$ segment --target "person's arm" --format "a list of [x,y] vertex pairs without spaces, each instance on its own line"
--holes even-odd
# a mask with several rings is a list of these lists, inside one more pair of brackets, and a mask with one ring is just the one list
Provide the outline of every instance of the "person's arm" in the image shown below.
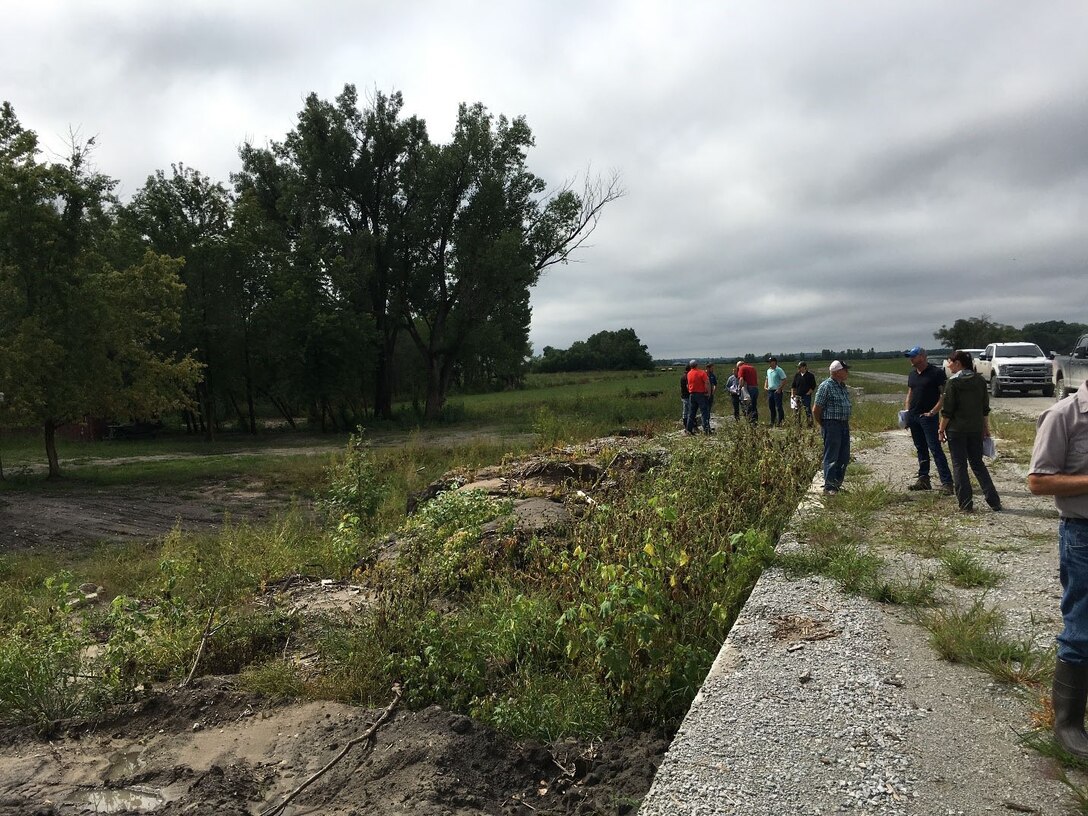
[[1065,496],[1074,496],[1088,494],[1088,474],[1066,474],[1062,473],[1050,474],[1031,473],[1028,477],[1028,488],[1034,495]]
[[814,421],[817,426],[822,426],[822,422],[823,406],[818,404],[813,406],[812,410],[813,416]]
[[904,404],[904,410],[909,410],[912,388],[908,386],[908,388]]
[[938,389],[939,396],[938,400],[931,410],[926,414],[929,416],[935,416],[940,414],[944,398],[944,388],[943,386]]

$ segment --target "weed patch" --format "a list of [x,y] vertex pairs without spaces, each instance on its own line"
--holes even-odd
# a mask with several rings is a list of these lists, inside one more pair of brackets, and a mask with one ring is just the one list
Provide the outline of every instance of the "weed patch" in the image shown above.
[[1003,576],[1000,572],[985,567],[978,558],[971,553],[961,549],[946,550],[941,557],[941,563],[950,583],[960,588],[991,588],[997,585]]
[[948,661],[967,664],[984,670],[1000,681],[1025,685],[1039,684],[1048,674],[1048,655],[1034,647],[1030,640],[1011,638],[1007,633],[1003,614],[995,607],[987,607],[982,599],[978,599],[967,608],[943,607],[921,616],[922,623],[930,632],[930,641],[939,655]]

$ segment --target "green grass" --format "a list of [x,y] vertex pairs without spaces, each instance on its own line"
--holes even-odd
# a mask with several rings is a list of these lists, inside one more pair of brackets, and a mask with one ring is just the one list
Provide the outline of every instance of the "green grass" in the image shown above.
[[978,558],[970,552],[960,549],[951,549],[944,552],[941,556],[942,566],[950,582],[955,586],[963,588],[991,588],[997,585],[1003,577],[1002,573],[984,566]]
[[930,632],[930,642],[939,655],[950,662],[964,663],[983,670],[1002,682],[1024,685],[1039,685],[1048,677],[1053,656],[1047,652],[1036,648],[1029,639],[1016,639],[1008,635],[1003,614],[995,607],[987,607],[981,597],[965,608],[953,606],[941,607],[921,616],[922,623]]

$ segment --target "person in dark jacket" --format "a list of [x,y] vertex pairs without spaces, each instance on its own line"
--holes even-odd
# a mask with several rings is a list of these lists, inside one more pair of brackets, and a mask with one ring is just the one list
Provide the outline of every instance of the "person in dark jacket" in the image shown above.
[[968,474],[968,464],[973,472],[989,506],[996,511],[1002,510],[1000,499],[983,459],[983,439],[991,437],[989,425],[989,395],[986,382],[974,372],[972,356],[967,352],[957,349],[948,358],[949,378],[945,386],[940,415],[938,435],[940,440],[947,443],[951,460],[955,494],[961,511],[974,512],[972,488]]
[[800,361],[797,365],[797,371],[793,378],[791,386],[791,394],[797,398],[797,407],[795,412],[798,426],[800,426],[803,412],[809,428],[813,427],[812,404],[812,399],[817,386],[815,376],[808,370],[806,361]]

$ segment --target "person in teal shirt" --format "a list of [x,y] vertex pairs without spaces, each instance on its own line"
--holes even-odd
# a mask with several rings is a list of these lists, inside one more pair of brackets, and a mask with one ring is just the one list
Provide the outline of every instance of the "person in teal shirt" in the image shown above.
[[787,376],[786,372],[779,366],[776,358],[772,357],[768,361],[768,368],[766,373],[765,388],[767,392],[771,427],[784,425],[783,391]]

